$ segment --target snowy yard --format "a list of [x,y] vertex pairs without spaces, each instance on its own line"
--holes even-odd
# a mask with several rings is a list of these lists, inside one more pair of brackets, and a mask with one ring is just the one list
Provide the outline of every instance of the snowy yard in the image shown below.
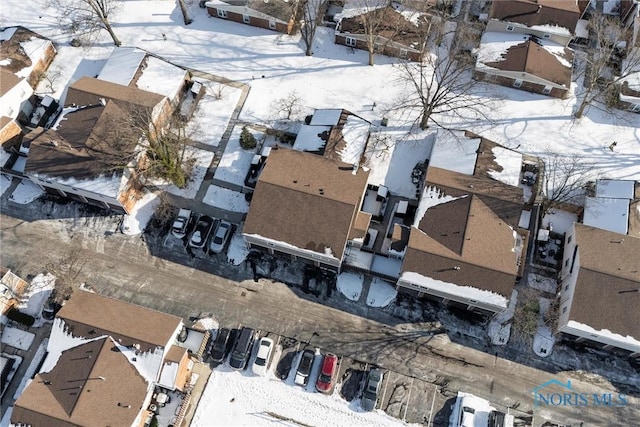
[[362,287],[364,279],[364,276],[361,274],[350,272],[344,272],[337,276],[337,290],[350,300],[355,301],[359,299],[362,292]]
[[[244,180],[249,170],[253,158],[256,153],[256,149],[250,150],[243,149],[240,145],[240,135],[242,131],[242,126],[235,126],[233,130],[226,146],[225,151],[216,169],[214,177],[216,179],[234,184],[240,186],[244,186]],[[258,142],[258,146],[264,137],[262,133],[250,130]]]
[[203,202],[209,205],[235,212],[239,212],[244,213],[248,212],[249,205],[245,198],[245,194],[214,185],[210,185],[204,197]]
[[1,340],[2,344],[8,345],[25,351],[29,349],[32,343],[35,336],[34,334],[12,327],[5,327],[2,332],[1,336]]
[[[288,426],[311,425],[317,426],[321,425],[332,426],[344,425],[353,426],[398,426],[406,424],[387,415],[383,411],[363,412],[355,401],[350,403],[341,398],[337,389],[329,396],[316,392],[313,388],[318,372],[312,372],[309,382],[310,386],[303,388],[282,381],[269,374],[265,377],[257,377],[247,372],[236,372],[225,366],[220,366],[213,371],[199,404],[191,425],[195,427],[211,426],[213,419],[216,425],[235,426],[264,426],[283,425]],[[318,370],[319,363],[314,363],[314,370]]]

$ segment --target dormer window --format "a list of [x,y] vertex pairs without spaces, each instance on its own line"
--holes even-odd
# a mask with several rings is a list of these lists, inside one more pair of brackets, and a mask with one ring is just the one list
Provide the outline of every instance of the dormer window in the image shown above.
[[512,31],[514,30],[514,26],[512,25],[507,25],[506,30],[508,31]]
[[543,38],[548,39],[550,38],[550,34],[546,33],[543,35]]

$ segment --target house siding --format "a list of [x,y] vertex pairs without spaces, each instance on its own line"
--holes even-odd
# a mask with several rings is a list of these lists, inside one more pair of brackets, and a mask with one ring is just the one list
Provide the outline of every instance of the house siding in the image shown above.
[[[376,51],[376,54],[382,54],[387,56],[401,58],[416,62],[420,62],[422,59],[422,55],[420,52],[413,50],[409,46],[404,49],[398,47],[386,45],[381,53]],[[365,36],[354,34],[336,33],[334,43],[361,50],[368,51],[368,43],[362,39]],[[353,46],[347,45],[346,41],[348,37],[354,39],[356,44]],[[406,56],[401,55],[401,50],[406,50]]]
[[556,87],[552,87],[551,91],[547,94],[544,93],[545,85],[527,80],[529,76],[522,77],[523,82],[521,86],[517,88],[513,86],[516,80],[515,78],[485,72],[476,70],[474,73],[474,79],[513,88],[556,98],[563,99],[567,97],[568,93],[568,89],[560,89]]
[[291,35],[293,28],[293,22],[291,21],[285,24],[275,19],[275,30],[269,26],[270,20],[249,15],[249,23],[245,23],[243,19],[243,14],[232,12],[224,9],[220,9],[226,11],[226,18],[221,18],[218,14],[218,8],[212,7],[206,7],[210,16],[220,19],[224,19],[235,22],[256,27]]
[[48,42],[43,55],[34,66],[28,78],[29,84],[35,89],[39,83],[40,79],[39,75],[47,70],[51,63],[55,57],[57,51],[52,42]]

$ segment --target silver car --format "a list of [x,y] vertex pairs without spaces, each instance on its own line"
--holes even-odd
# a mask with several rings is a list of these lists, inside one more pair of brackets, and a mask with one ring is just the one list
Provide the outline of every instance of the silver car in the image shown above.
[[210,244],[209,248],[212,253],[218,253],[222,252],[231,233],[232,226],[230,222],[225,221],[221,221],[216,228],[212,238]]
[[371,411],[375,408],[378,397],[381,387],[384,375],[383,371],[377,368],[372,368],[369,373],[364,391],[362,396],[361,403],[362,408],[366,411]]

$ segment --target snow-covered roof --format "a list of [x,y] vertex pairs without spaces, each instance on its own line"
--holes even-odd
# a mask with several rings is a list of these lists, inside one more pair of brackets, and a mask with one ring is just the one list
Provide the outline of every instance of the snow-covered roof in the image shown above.
[[137,88],[165,96],[174,101],[184,85],[185,79],[186,71],[181,68],[155,57],[148,56],[146,66],[136,84]]
[[434,206],[456,200],[463,197],[467,197],[466,195],[459,197],[455,197],[446,195],[441,190],[434,186],[425,186],[417,208],[413,225],[414,227],[418,227],[428,209]]
[[331,126],[321,125],[301,125],[293,145],[293,149],[300,151],[308,151],[313,152],[320,151],[324,148],[330,132],[331,130]]
[[424,276],[418,273],[412,272],[403,272],[400,277],[401,280],[411,283],[427,290],[435,291],[440,295],[448,295],[455,300],[462,298],[469,299],[495,307],[505,309],[507,308],[508,300],[503,296],[493,292],[469,286],[461,286],[456,284],[444,282],[439,280]]
[[310,124],[311,125],[332,126],[337,124],[339,120],[343,110],[341,109],[318,109],[314,111],[311,119]]
[[541,31],[546,33],[562,35],[571,36],[571,32],[566,28],[558,25],[550,24],[545,24],[543,25],[534,25],[530,27],[532,30],[536,30]]
[[[56,178],[57,183],[76,189],[81,189],[93,193],[115,198],[120,194],[120,190],[126,186],[128,179],[125,174],[119,172],[115,172],[111,175],[103,175],[93,178],[81,180],[72,177],[66,178]],[[32,173],[33,176],[43,178],[47,178],[47,176],[42,176]]]
[[338,152],[343,162],[350,164],[359,164],[367,144],[369,135],[370,123],[354,115],[348,115],[345,123],[342,129],[342,135],[345,142],[344,147]]
[[629,199],[601,197],[586,197],[583,224],[622,234],[626,234],[628,229],[629,215]]
[[635,182],[630,180],[622,180],[600,179],[596,181],[596,197],[606,197],[610,198],[633,199],[634,197],[634,188]]
[[512,150],[498,146],[494,146],[492,150],[495,157],[495,162],[503,169],[500,171],[490,170],[488,175],[497,180],[513,186],[518,186],[520,182],[520,174],[522,166],[522,154]]
[[615,342],[619,342],[636,347],[640,352],[640,341],[634,337],[630,336],[624,336],[610,331],[606,329],[597,330],[587,325],[572,320],[568,320],[567,327],[584,332],[590,335],[597,335],[608,339]]
[[[478,64],[488,67],[487,63],[499,62],[503,61],[508,50],[513,47],[526,42],[532,40],[532,35],[510,32],[485,32],[482,36],[479,48],[477,50]],[[535,38],[535,43],[540,46],[547,52],[552,55],[565,67],[572,67],[572,63],[565,57],[566,51],[564,46],[546,39]]]
[[317,258],[319,255],[327,258],[339,261],[334,255],[332,248],[325,246],[322,254],[319,252],[311,250],[298,247],[286,242],[268,238],[257,234],[245,234],[245,235],[264,242],[269,243],[273,246],[295,250],[297,252],[305,253],[311,258]]
[[477,152],[482,138],[469,138],[465,136],[463,131],[454,131],[454,132],[438,130],[429,161],[429,167],[436,167],[469,175],[473,175],[477,159]]
[[13,36],[18,28],[19,27],[9,27],[0,30],[0,41],[10,40]]
[[135,76],[139,69],[147,53],[137,48],[124,47],[120,47],[114,49],[101,70],[97,77],[99,79],[123,85],[128,86]]
[[334,16],[334,21],[338,22],[339,20],[355,17],[371,11],[377,9],[388,6],[389,2],[386,0],[348,0],[345,4],[341,12]]

